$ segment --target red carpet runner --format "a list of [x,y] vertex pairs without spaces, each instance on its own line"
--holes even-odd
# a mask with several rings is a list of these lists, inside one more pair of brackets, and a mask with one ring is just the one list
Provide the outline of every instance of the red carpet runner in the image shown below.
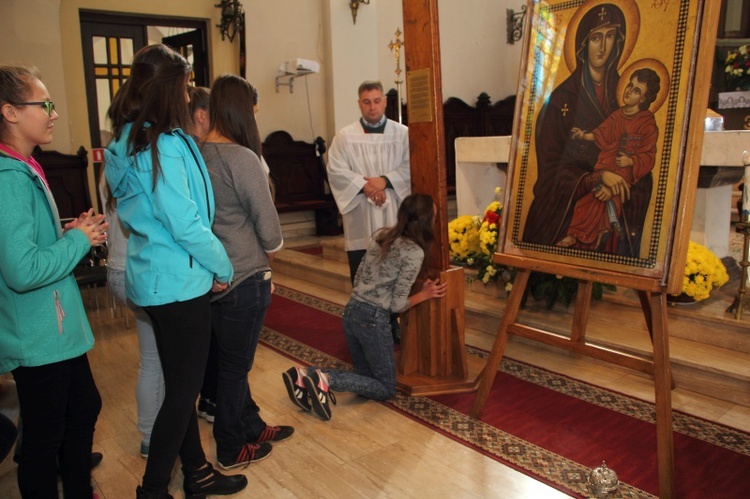
[[[406,397],[400,394],[388,405],[416,420],[497,460],[567,493],[585,497],[587,474],[603,460],[620,476],[620,497],[647,497],[658,494],[654,409],[652,404],[590,385],[509,359],[504,359],[481,421],[467,417],[474,395],[470,394],[432,397]],[[675,480],[677,498],[750,498],[750,434],[674,411]],[[266,319],[262,342],[284,354],[308,364],[343,367],[350,361],[341,326],[341,306],[278,286]],[[482,356],[486,353],[469,347],[469,353]]]

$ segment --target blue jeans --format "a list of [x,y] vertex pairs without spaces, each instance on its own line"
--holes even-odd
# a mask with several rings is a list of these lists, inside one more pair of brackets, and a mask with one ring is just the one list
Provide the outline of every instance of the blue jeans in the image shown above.
[[91,454],[95,424],[101,408],[101,399],[93,378],[86,354],[75,358],[35,367],[18,367],[12,371],[16,383],[23,422],[23,433],[17,479],[22,497],[45,498],[58,498],[58,461],[65,497],[92,498],[93,490],[91,484]]
[[377,400],[388,400],[396,395],[396,371],[393,340],[390,320],[391,312],[370,304],[350,299],[345,308],[343,316],[343,327],[355,372],[333,369],[320,369],[329,375],[329,386],[334,391],[346,391]]
[[218,347],[218,373],[216,411],[213,431],[217,447],[217,460],[226,463],[231,462],[237,455],[245,442],[257,439],[265,428],[266,424],[259,415],[259,408],[252,398],[248,378],[248,373],[252,367],[264,319],[271,300],[271,271],[261,271],[244,280],[224,296],[212,304],[212,324]]
[[138,429],[142,434],[143,443],[149,445],[153,426],[157,415],[164,399],[164,380],[153,328],[150,319],[143,309],[127,300],[125,290],[125,272],[109,268],[107,274],[108,285],[111,291],[122,303],[126,303],[133,311],[135,318],[139,349],[139,368],[136,386],[136,395],[138,422]]

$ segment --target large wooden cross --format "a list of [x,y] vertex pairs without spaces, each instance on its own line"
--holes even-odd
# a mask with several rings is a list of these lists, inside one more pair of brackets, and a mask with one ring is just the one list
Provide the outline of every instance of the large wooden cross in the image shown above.
[[423,395],[476,390],[479,374],[484,364],[468,359],[464,347],[464,277],[463,268],[450,268],[447,229],[447,196],[441,79],[437,0],[403,0],[403,9],[405,60],[406,69],[412,187],[413,192],[431,194],[437,206],[436,227],[437,238],[431,257],[430,270],[448,285],[448,295],[444,299],[427,301],[410,310],[404,320],[401,353],[398,362],[398,386],[406,394]]

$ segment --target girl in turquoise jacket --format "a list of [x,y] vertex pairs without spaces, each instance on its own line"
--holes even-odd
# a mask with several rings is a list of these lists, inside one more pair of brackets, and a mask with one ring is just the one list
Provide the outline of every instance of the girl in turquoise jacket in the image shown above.
[[[118,199],[118,213],[126,229],[130,231],[126,263],[127,297],[140,307],[151,306],[189,300],[205,294],[211,289],[213,282],[228,283],[233,275],[233,268],[224,248],[211,231],[214,215],[214,199],[208,172],[194,141],[180,129],[174,129],[160,134],[156,143],[162,170],[154,186],[154,168],[150,151],[145,151],[135,155],[129,153],[128,137],[131,133],[132,123],[123,125],[121,134],[111,142],[105,152],[105,171],[114,196]],[[144,128],[150,129],[148,122]]]
[[108,112],[113,128],[114,138],[105,151],[105,174],[117,204],[120,220],[130,233],[126,261],[126,296],[145,310],[152,322],[164,376],[165,396],[152,430],[147,464],[142,483],[136,490],[137,498],[166,498],[173,467],[178,454],[181,459],[186,497],[236,493],[248,484],[245,475],[223,476],[207,462],[200,441],[195,404],[202,383],[210,340],[211,324],[209,292],[226,289],[233,276],[232,266],[224,248],[211,231],[214,214],[214,201],[208,173],[194,140],[181,131],[189,122],[187,85],[191,67],[183,57],[165,45],[152,45],[139,50],[134,57],[130,76],[117,93]]
[[62,229],[55,203],[41,167],[31,156],[33,147],[51,142],[54,124],[58,117],[47,90],[34,71],[25,68],[0,66],[0,198],[4,204],[0,216],[0,369],[0,373],[12,371],[16,383],[24,425],[18,472],[18,485],[23,497],[58,497],[58,463],[66,497],[92,498],[90,469],[94,427],[101,407],[101,399],[93,379],[86,354],[93,346],[94,340],[72,270],[93,245],[105,243],[107,225],[101,216],[92,216],[92,209]]

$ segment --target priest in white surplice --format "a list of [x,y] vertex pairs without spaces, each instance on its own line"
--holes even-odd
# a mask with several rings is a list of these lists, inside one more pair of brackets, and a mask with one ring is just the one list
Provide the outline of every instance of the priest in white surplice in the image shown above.
[[332,192],[343,218],[345,242],[352,282],[368,245],[371,235],[380,228],[395,225],[397,221],[397,211],[403,199],[411,193],[408,127],[384,117],[386,102],[381,83],[366,81],[360,85],[358,104],[363,118],[340,130],[335,137],[328,154],[328,177]]

